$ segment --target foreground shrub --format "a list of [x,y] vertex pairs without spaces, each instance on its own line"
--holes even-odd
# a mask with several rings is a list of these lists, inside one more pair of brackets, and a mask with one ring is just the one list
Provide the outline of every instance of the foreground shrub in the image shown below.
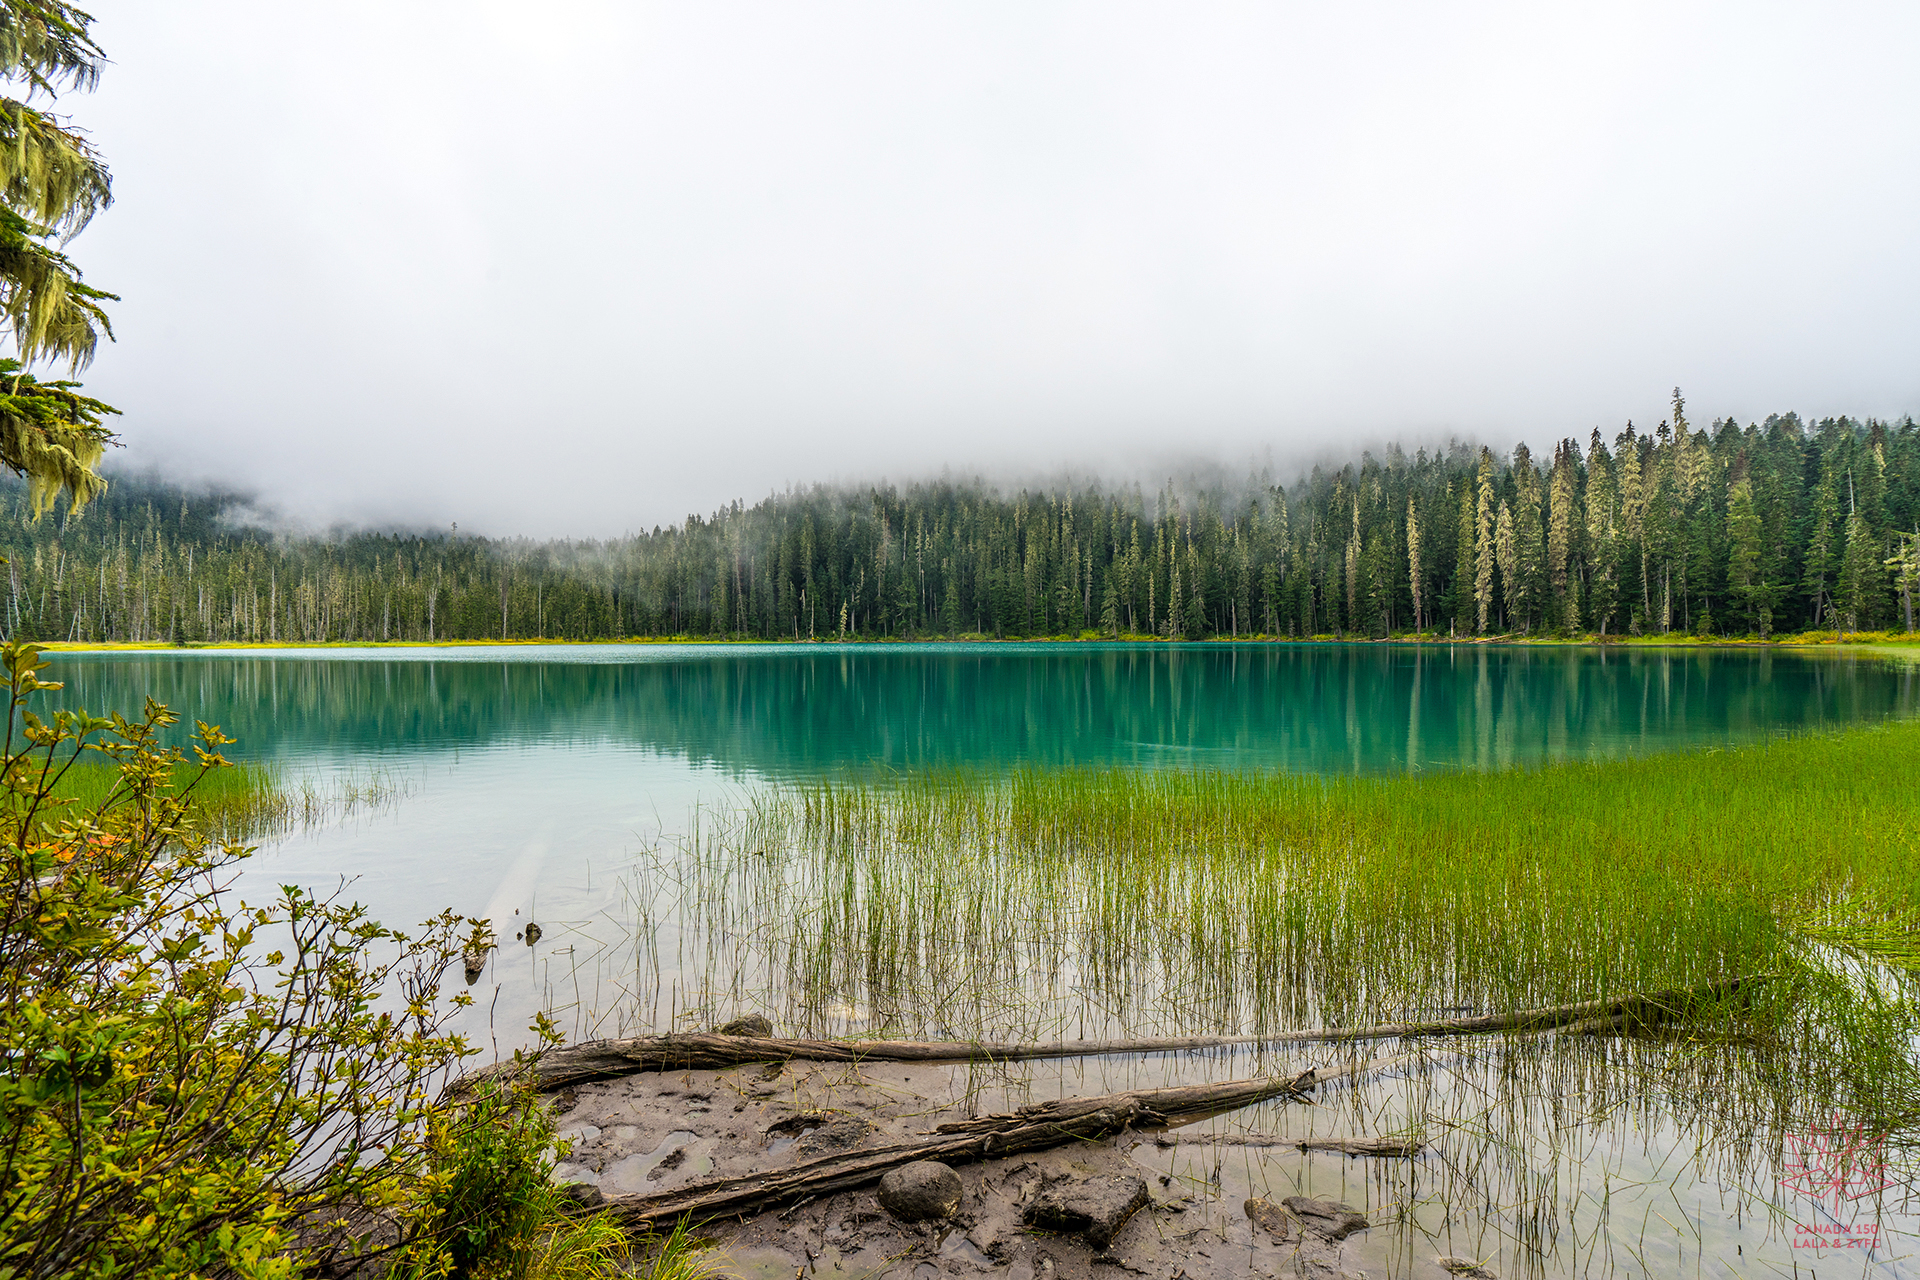
[[[430,1177],[433,1121],[445,1075],[468,1050],[445,1022],[469,997],[442,998],[441,977],[483,926],[444,913],[411,935],[384,928],[356,906],[285,885],[263,906],[236,900],[231,886],[246,849],[214,845],[196,825],[189,807],[196,779],[224,766],[220,731],[201,724],[190,758],[161,740],[177,717],[150,701],[139,721],[65,710],[43,720],[28,703],[60,685],[41,679],[47,665],[33,645],[9,644],[0,653],[8,689],[8,730],[0,760],[0,1053],[7,1067],[0,1079],[0,1277],[238,1276],[266,1280],[295,1274],[311,1242],[326,1239],[337,1263],[407,1239],[407,1209]],[[84,759],[114,763],[120,779],[104,798],[85,806],[55,798],[65,772]]]

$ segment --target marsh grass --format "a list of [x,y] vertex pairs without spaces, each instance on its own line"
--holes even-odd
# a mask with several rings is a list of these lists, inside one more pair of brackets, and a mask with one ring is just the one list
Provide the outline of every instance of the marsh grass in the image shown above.
[[[326,782],[307,777],[291,783],[279,763],[241,763],[200,774],[184,762],[176,772],[176,787],[190,787],[191,813],[215,840],[244,843],[276,837],[395,803],[411,791],[410,781],[382,768],[347,773]],[[54,798],[88,811],[125,791],[118,765],[81,761],[66,769],[53,789]]]
[[[1552,1270],[1541,1258],[1604,1255],[1637,1275],[1686,1223],[1689,1250],[1734,1249],[1745,1221],[1790,1238],[1800,1208],[1780,1188],[1795,1138],[1844,1116],[1883,1147],[1895,1184],[1912,1189],[1920,1159],[1920,786],[1920,722],[1898,723],[1727,749],[1497,773],[1366,778],[1223,772],[1038,771],[885,775],[770,788],[697,811],[680,841],[649,852],[626,879],[636,943],[627,975],[591,998],[604,1020],[586,1034],[713,1025],[745,1009],[763,1010],[791,1034],[1021,1039],[1264,1032],[1523,1008],[1767,973],[1770,983],[1661,1027],[1605,1037],[1519,1035],[1431,1046],[1420,1065],[1315,1108],[1356,1134],[1423,1132],[1436,1143],[1432,1161],[1377,1174],[1371,1201],[1411,1247],[1438,1223],[1473,1224],[1482,1246],[1528,1274]],[[1217,1078],[1375,1054],[1378,1045],[1251,1049],[1201,1067]],[[1299,1123],[1273,1111],[1222,1120],[1255,1129]],[[1714,1212],[1679,1204],[1709,1187],[1727,1192]]]
[[1783,738],[1747,747],[1499,773],[1364,778],[1222,772],[1029,771],[1000,776],[946,773],[838,781],[759,792],[734,811],[703,811],[681,847],[637,873],[649,947],[635,968],[681,975],[669,1003],[694,1021],[725,1005],[766,1004],[798,1033],[1008,1038],[1267,1032],[1549,1005],[1620,993],[1694,988],[1738,975],[1777,975],[1766,988],[1691,1014],[1682,1033],[1613,1041],[1581,1087],[1627,1078],[1739,1126],[1764,1113],[1771,1130],[1838,1107],[1892,1130],[1920,1124],[1920,1074],[1914,1062],[1920,945],[1920,722],[1842,732]]
[[[250,838],[284,816],[288,803],[288,790],[283,770],[278,765],[244,763],[213,769],[198,777],[198,770],[184,763],[175,770],[175,788],[188,788],[194,812],[216,839],[240,841]],[[119,767],[111,763],[82,761],[66,769],[53,789],[55,799],[72,802],[76,809],[93,810],[125,791]]]

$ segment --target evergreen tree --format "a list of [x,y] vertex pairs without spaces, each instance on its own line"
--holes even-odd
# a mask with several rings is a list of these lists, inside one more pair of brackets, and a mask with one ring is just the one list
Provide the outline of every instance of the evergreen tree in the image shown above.
[[1494,541],[1496,560],[1505,594],[1505,626],[1509,629],[1519,626],[1524,628],[1524,590],[1519,569],[1515,520],[1509,500],[1502,499],[1496,521]]
[[1920,594],[1920,528],[1913,535],[1901,534],[1897,536],[1897,551],[1884,562],[1893,576],[1896,593],[1903,616],[1905,630],[1910,633],[1915,630],[1915,597]]
[[1571,562],[1576,517],[1575,490],[1574,447],[1570,441],[1564,441],[1556,447],[1550,478],[1548,497],[1549,512],[1547,550],[1547,566],[1553,622],[1561,632],[1570,634],[1578,628],[1577,598],[1570,594]]
[[1824,464],[1810,512],[1810,530],[1806,545],[1804,589],[1810,605],[1808,626],[1819,627],[1832,613],[1829,580],[1837,560],[1835,542],[1840,533],[1840,489],[1837,468]]
[[1546,586],[1544,530],[1541,514],[1541,486],[1529,449],[1523,443],[1515,448],[1512,472],[1514,480],[1512,566],[1513,580],[1508,589],[1509,624],[1529,632],[1541,615]]
[[[1478,558],[1474,489],[1471,479],[1463,479],[1458,483],[1455,560],[1453,581],[1446,598],[1449,616],[1456,631],[1463,624],[1469,628],[1474,626],[1474,592]],[[1452,495],[1456,486],[1451,481],[1447,492]]]
[[1878,554],[1866,521],[1856,508],[1847,518],[1845,525],[1845,542],[1836,590],[1835,607],[1842,630],[1871,629],[1878,620],[1875,615],[1876,591],[1881,575],[1882,557]]
[[1413,498],[1410,493],[1407,500],[1406,535],[1410,587],[1413,612],[1413,626],[1416,631],[1424,630],[1426,626],[1424,607],[1424,571],[1422,562],[1420,530]]
[[1731,485],[1728,501],[1727,529],[1729,542],[1727,582],[1729,596],[1740,617],[1752,631],[1760,632],[1765,601],[1760,569],[1762,528],[1754,500],[1752,483],[1744,473]]
[[26,370],[38,360],[65,362],[73,372],[89,363],[102,336],[112,337],[104,303],[115,297],[83,283],[78,267],[59,249],[111,202],[111,176],[87,137],[32,101],[39,96],[51,104],[64,91],[93,89],[107,60],[90,33],[91,16],[56,0],[0,0],[0,77],[25,87],[24,100],[0,96],[0,317],[12,339],[17,358],[0,360],[0,466],[28,479],[34,514],[43,513],[60,493],[82,506],[105,486],[96,469],[114,436],[103,423],[116,409],[78,393],[76,382],[39,380]]
[[1475,542],[1477,549],[1474,596],[1476,605],[1478,634],[1486,634],[1490,611],[1494,603],[1494,571],[1499,552],[1495,542],[1494,465],[1490,449],[1483,447],[1480,452],[1477,493]]
[[1605,637],[1618,599],[1618,562],[1617,491],[1612,460],[1598,430],[1592,432],[1587,459],[1586,522],[1590,568],[1588,599],[1590,620],[1594,630]]

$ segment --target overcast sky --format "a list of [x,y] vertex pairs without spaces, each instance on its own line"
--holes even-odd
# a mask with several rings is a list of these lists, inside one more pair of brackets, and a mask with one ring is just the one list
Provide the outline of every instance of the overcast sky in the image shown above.
[[85,376],[124,412],[125,461],[254,486],[297,517],[460,525],[475,532],[598,535],[651,526],[798,482],[975,471],[1164,469],[1170,458],[1291,458],[1386,439],[1551,440],[1660,418],[1677,383],[1693,416],[1920,412],[1920,5],[1812,5],[924,4],[240,3],[93,0],[111,66],[99,93],[62,100],[114,165],[116,204],[70,246],[94,283],[121,293],[117,341]]

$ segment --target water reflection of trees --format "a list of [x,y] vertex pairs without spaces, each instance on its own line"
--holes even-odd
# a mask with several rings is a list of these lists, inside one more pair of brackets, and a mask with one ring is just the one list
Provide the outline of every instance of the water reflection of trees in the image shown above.
[[1635,752],[1915,711],[1913,674],[1884,664],[1768,652],[1456,647],[1251,645],[1157,648],[842,648],[652,651],[634,663],[559,660],[531,652],[506,661],[129,655],[62,660],[70,705],[131,706],[149,692],[188,716],[216,721],[255,752],[384,751],[546,742],[646,748],[778,776],[878,765],[895,768],[1006,764],[1233,765],[1312,770],[1395,771],[1408,768],[1502,768],[1548,760]]

